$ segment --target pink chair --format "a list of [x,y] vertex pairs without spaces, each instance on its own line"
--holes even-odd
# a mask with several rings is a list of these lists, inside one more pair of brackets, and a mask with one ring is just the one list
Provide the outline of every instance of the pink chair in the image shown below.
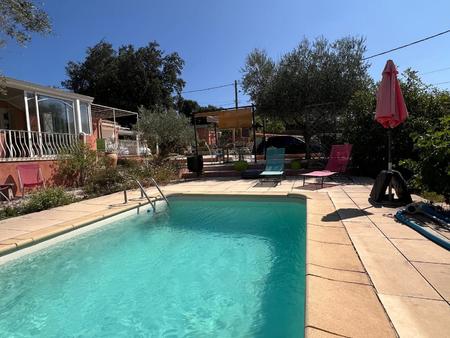
[[351,144],[344,144],[342,145],[332,145],[330,155],[326,166],[324,170],[315,171],[307,173],[302,174],[303,178],[303,185],[305,185],[305,177],[316,177],[321,178],[321,187],[323,188],[324,179],[338,173],[346,173],[348,163],[350,159],[351,154],[352,146]]
[[40,166],[37,164],[23,164],[21,165],[17,165],[17,169],[19,181],[19,187],[22,193],[22,197],[24,196],[25,188],[27,187],[32,188],[37,186],[41,186],[45,187],[45,182]]

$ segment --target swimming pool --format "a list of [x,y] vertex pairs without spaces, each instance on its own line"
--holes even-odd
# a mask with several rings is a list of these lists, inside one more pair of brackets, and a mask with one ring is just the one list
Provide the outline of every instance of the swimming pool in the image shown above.
[[301,337],[304,330],[306,218],[306,207],[303,199],[286,197],[266,197],[182,196],[170,198],[171,207],[154,214],[145,212],[127,217],[3,264],[0,268],[0,336],[31,336],[54,337],[72,336],[217,337]]

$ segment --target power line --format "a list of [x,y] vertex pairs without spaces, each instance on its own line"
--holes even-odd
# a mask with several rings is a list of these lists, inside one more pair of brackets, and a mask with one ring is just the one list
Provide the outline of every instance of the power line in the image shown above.
[[437,69],[432,71],[420,73],[418,74],[424,75],[443,71],[448,70],[450,70],[450,67],[446,67],[446,68]]
[[442,82],[431,84],[432,85],[438,85],[450,83],[450,81],[444,81],[446,82]]
[[386,54],[397,50],[402,49],[421,42],[443,35],[450,32],[450,28],[449,30],[444,31],[424,38],[395,48],[382,52],[375,54],[365,58],[363,58],[363,60],[367,60],[372,58]]
[[222,88],[230,86],[234,86],[234,83],[230,83],[232,84],[226,84],[218,86],[210,87],[201,89],[186,91],[180,93],[182,94],[198,92],[207,91]]

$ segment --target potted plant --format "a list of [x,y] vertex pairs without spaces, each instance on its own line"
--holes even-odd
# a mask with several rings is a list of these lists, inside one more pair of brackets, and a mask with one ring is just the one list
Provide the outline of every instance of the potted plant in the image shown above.
[[112,137],[108,139],[108,142],[106,142],[105,152],[105,156],[109,159],[110,164],[113,168],[117,168],[118,156],[116,148],[116,144],[114,138],[113,139]]

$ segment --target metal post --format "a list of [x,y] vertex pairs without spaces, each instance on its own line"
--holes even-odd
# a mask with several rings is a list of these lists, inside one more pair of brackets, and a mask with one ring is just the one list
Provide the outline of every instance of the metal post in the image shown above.
[[[238,106],[238,93],[237,84],[237,80],[235,80],[234,83],[235,101],[235,108],[237,112]],[[234,127],[232,133],[233,148],[237,147],[235,145],[236,140],[235,129]]]
[[238,93],[237,84],[237,80],[235,80],[234,83],[235,99],[235,108],[237,111],[238,107]]
[[254,142],[253,147],[254,158],[254,162],[257,163],[257,159],[256,142],[256,129],[255,112],[254,106],[252,103],[252,120],[253,138]]
[[114,147],[118,146],[117,145],[116,138],[116,122],[115,109],[113,109],[113,120],[114,124],[113,133],[114,143]]
[[214,123],[214,128],[215,138],[215,142],[217,148],[218,146],[218,140],[217,127],[217,123]]
[[80,100],[78,99],[76,99],[75,103],[75,107],[77,122],[76,122],[78,134],[81,134],[82,130],[81,113]]
[[29,156],[31,157],[35,156],[33,154],[32,140],[31,131],[31,127],[29,109],[28,100],[27,96],[27,92],[24,91],[24,98],[25,112],[26,118],[27,134],[29,150]]
[[266,140],[265,127],[265,123],[266,119],[264,117],[263,119],[263,141],[264,157],[264,161],[266,158]]
[[195,113],[193,113],[193,119],[194,129],[195,145],[195,153],[197,157],[198,155],[198,144],[197,135],[196,124],[196,120]]
[[39,106],[38,97],[37,93],[34,93],[36,114],[37,120],[38,134],[38,138],[40,153],[41,157],[43,155],[42,142],[42,137],[40,119]]
[[392,201],[392,168],[391,149],[391,137],[392,131],[390,127],[388,130],[388,173],[390,176],[388,190],[388,197],[389,201]]
[[124,204],[127,204],[128,202],[127,194],[127,190],[125,189],[123,190],[124,196]]
[[139,119],[137,114],[136,117],[136,130],[137,128],[136,137],[136,152],[137,156],[140,156],[140,147],[139,142],[140,144],[139,135]]

